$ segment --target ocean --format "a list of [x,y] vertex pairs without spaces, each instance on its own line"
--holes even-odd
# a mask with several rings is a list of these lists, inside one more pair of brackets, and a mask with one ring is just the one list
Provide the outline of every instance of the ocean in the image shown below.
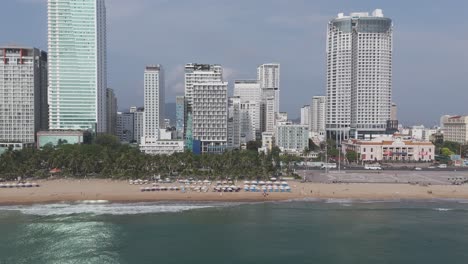
[[142,203],[128,204],[86,203],[21,206],[0,206],[0,263],[182,263],[282,263],[412,263],[468,263],[468,201],[390,201],[308,200],[300,201],[261,203]]

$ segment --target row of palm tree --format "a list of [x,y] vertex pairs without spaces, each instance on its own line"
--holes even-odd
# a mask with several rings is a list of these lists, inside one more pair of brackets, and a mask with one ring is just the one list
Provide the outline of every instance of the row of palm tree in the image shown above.
[[50,177],[52,172],[58,176],[80,178],[88,177],[99,178],[129,179],[146,178],[157,176],[165,177],[178,175],[188,177],[217,179],[226,177],[251,179],[267,178],[277,173],[280,169],[280,162],[286,162],[286,172],[292,172],[290,164],[296,160],[286,155],[279,157],[279,151],[273,151],[269,154],[259,153],[253,150],[231,151],[216,155],[212,154],[196,155],[190,152],[176,153],[172,155],[148,155],[140,152],[137,148],[127,145],[121,145],[115,139],[103,138],[98,137],[93,144],[48,146],[40,150],[27,148],[18,151],[9,150],[0,156],[0,178],[13,179],[19,176],[41,178]]

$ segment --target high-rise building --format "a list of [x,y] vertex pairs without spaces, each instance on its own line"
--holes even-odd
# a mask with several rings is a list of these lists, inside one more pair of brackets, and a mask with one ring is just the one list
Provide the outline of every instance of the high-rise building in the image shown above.
[[26,145],[34,146],[36,133],[41,130],[47,130],[48,122],[47,83],[47,53],[35,48],[11,46],[2,46],[0,49],[0,153],[11,145],[16,149]]
[[327,46],[327,107],[326,128],[329,137],[334,137],[338,142],[348,137],[359,138],[364,137],[364,135],[381,134],[385,132],[387,122],[390,118],[390,113],[392,90],[392,43],[393,27],[391,19],[384,17],[382,10],[377,9],[370,15],[366,13],[351,13],[348,17],[341,13],[328,23]]
[[159,140],[159,129],[165,127],[164,118],[165,96],[164,77],[163,70],[161,65],[154,65],[145,67],[144,78],[144,134],[143,136],[147,142],[153,142]]
[[106,12],[104,0],[48,0],[48,31],[49,73],[48,77],[49,85],[48,95],[49,109],[49,129],[54,130],[90,130],[94,132],[103,133],[107,132],[106,107],[107,71],[106,66]]
[[133,143],[134,141],[134,113],[127,112],[121,113],[123,112],[117,112],[116,127],[117,136],[122,143]]
[[234,84],[234,96],[240,98],[241,104],[241,143],[244,143],[261,138],[261,114],[262,94],[258,80],[236,80]]
[[241,144],[242,144],[259,139],[261,139],[260,118],[260,101],[250,101],[242,102],[241,100],[240,109],[240,120],[241,140]]
[[321,135],[325,134],[326,123],[326,96],[314,96],[312,99],[311,107],[310,112],[310,125],[309,127],[311,132],[316,133],[319,135]]
[[[194,121],[193,104],[194,102],[193,97],[194,89],[194,85],[199,84],[210,84],[214,83],[223,84],[223,71],[221,65],[204,64],[190,63],[185,65],[185,89],[184,122],[184,134],[185,144],[188,150],[193,150],[193,142],[195,134],[193,131],[194,127]],[[227,96],[226,94],[225,105],[226,113],[227,111]],[[225,117],[227,118],[227,112]]]
[[234,84],[234,93],[233,91],[234,96],[239,97],[242,102],[253,101],[261,101],[261,95],[262,95],[259,82],[256,80],[236,80]]
[[228,82],[214,82],[210,83],[206,82],[204,83],[194,83],[192,87],[193,88],[192,95],[193,105],[191,106],[192,120],[192,135],[194,140],[200,141],[202,153],[221,153],[225,151],[227,143],[227,90]]
[[309,127],[310,125],[310,109],[311,109],[310,105],[306,105],[301,108],[301,112],[300,121],[301,125],[305,125]]
[[114,90],[110,88],[107,88],[106,95],[106,110],[107,118],[106,116],[107,126],[106,124],[107,129],[107,133],[113,135],[117,135],[117,129],[116,125],[117,119],[117,99],[115,95]]
[[257,69],[257,80],[259,84],[261,91],[261,126],[263,131],[274,133],[276,124],[276,115],[279,111],[280,81],[280,65],[275,63],[261,64]]
[[138,107],[133,113],[134,126],[133,135],[133,139],[137,144],[141,144],[141,139],[144,135],[144,108],[142,107]]
[[179,139],[183,139],[184,137],[184,123],[185,117],[184,119],[185,111],[185,97],[183,96],[177,96],[176,99],[176,138]]
[[193,100],[193,85],[197,83],[205,83],[222,82],[223,78],[223,71],[221,65],[199,64],[194,63],[190,63],[185,65],[185,98],[187,101],[188,108],[192,106]]
[[233,96],[228,99],[228,109],[227,138],[227,145],[230,150],[236,149],[240,149],[241,143],[241,98]]

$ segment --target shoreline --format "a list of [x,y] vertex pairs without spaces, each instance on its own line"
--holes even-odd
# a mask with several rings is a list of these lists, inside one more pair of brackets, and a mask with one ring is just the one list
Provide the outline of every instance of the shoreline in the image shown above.
[[[416,200],[426,201],[431,200],[468,200],[468,185],[436,185],[424,186],[396,183],[389,184],[373,183],[332,183],[334,184],[289,182],[292,192],[270,192],[266,198],[261,192],[254,193],[242,191],[236,193],[200,192],[163,191],[155,192],[141,192],[139,188],[151,185],[129,185],[127,181],[91,179],[87,180],[73,180],[61,179],[38,181],[41,187],[23,188],[0,188],[0,206],[64,203],[86,203],[93,204],[93,201],[106,201],[106,203],[182,202],[247,202],[275,202],[314,199],[321,200],[328,200],[335,199],[372,201],[377,200],[381,201]],[[180,186],[180,184],[161,184],[161,186]],[[211,184],[210,188],[215,187]]]

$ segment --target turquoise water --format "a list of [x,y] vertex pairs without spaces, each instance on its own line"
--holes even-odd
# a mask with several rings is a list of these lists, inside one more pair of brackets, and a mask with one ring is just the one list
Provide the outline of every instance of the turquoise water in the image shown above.
[[413,202],[409,201],[389,202],[361,202],[342,200],[302,201],[277,203],[239,204],[196,204],[158,203],[122,204],[65,204],[0,207],[0,263],[248,263],[460,263],[468,263],[468,204],[460,201]]

